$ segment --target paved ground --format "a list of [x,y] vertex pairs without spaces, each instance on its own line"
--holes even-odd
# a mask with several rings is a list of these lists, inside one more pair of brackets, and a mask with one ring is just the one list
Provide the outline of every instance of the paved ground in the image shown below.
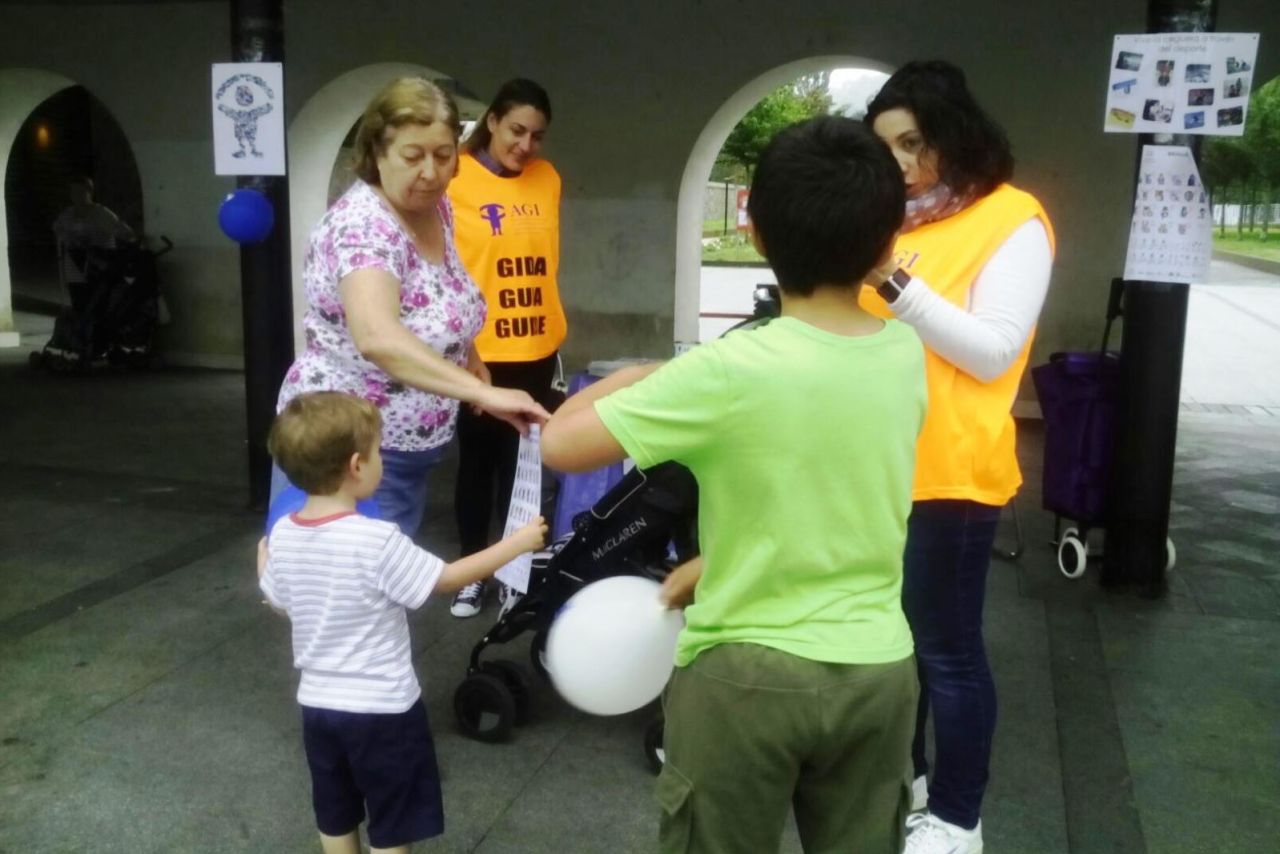
[[1184,403],[1201,406],[1223,405],[1265,407],[1280,415],[1280,302],[1280,276],[1254,270],[1226,261],[1212,261],[1209,283],[1192,287],[1188,307],[1187,347],[1184,353],[1182,399]]
[[[29,374],[20,353],[0,353],[5,415],[0,421],[0,578],[0,852],[167,852],[314,851],[286,625],[260,605],[250,558],[261,521],[244,510],[242,377],[228,373],[111,374],[82,379]],[[1155,602],[1100,590],[1093,570],[1079,583],[1061,578],[1048,545],[1053,520],[1039,510],[1040,430],[1034,422],[1022,426],[1027,485],[1020,503],[1028,549],[1019,561],[993,563],[989,584],[988,636],[1002,703],[993,777],[984,822],[990,854],[1073,852],[1259,852],[1272,850],[1280,827],[1280,668],[1280,582],[1274,557],[1280,547],[1280,447],[1270,415],[1183,412],[1172,525],[1180,556],[1168,597]],[[477,745],[456,735],[449,703],[468,651],[487,624],[451,620],[444,602],[433,602],[413,618],[414,650],[444,769],[448,833],[422,851],[639,853],[652,850],[657,816],[639,742],[647,713],[603,720],[572,712],[548,692],[538,693],[532,721],[506,746]],[[434,499],[421,538],[446,556],[456,549],[447,499],[451,462],[432,480]]]

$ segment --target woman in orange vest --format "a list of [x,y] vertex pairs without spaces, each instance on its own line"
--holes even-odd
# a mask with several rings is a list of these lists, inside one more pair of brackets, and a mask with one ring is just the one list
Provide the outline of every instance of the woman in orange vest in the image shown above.
[[[1008,184],[1014,167],[1007,136],[976,103],[959,68],[937,61],[909,63],[893,75],[870,103],[865,120],[890,147],[902,168],[908,196],[906,217],[890,267],[876,271],[861,295],[863,306],[912,324],[925,344],[929,407],[917,446],[917,463],[904,564],[903,605],[914,634],[921,691],[913,753],[913,809],[929,811],[910,818],[907,854],[976,854],[982,850],[980,814],[996,720],[996,693],[981,634],[985,583],[999,512],[1021,485],[1011,410],[1029,354],[1034,327],[1047,291],[1055,241],[1047,215],[1034,197]],[[932,708],[936,748],[931,779],[927,782],[925,723]]]
[[[560,348],[566,334],[566,320],[558,293],[560,177],[552,165],[538,156],[552,115],[549,96],[540,85],[524,78],[504,83],[464,146],[458,172],[448,188],[455,215],[457,248],[462,261],[483,292],[488,306],[487,321],[474,344],[483,363],[473,366],[478,376],[498,386],[523,389],[548,406]],[[518,447],[518,432],[492,416],[465,410],[458,415],[459,463],[455,494],[455,511],[463,556],[486,548],[495,505],[503,519],[510,500]],[[459,591],[450,610],[457,617],[470,617],[480,612],[485,583],[478,582]],[[504,585],[499,592],[505,606],[511,593]]]

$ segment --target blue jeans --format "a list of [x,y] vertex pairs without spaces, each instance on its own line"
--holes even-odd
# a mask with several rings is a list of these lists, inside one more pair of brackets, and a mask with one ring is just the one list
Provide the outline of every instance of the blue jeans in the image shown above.
[[395,522],[403,533],[412,538],[420,527],[427,503],[427,474],[443,458],[448,444],[439,447],[421,451],[399,451],[382,449],[383,477],[373,496],[379,507],[383,519]]
[[[422,451],[400,451],[382,448],[383,470],[382,479],[372,498],[377,505],[380,518],[394,522],[408,537],[413,537],[421,524],[427,501],[426,481],[428,472],[443,458],[447,445]],[[273,463],[269,504],[274,505],[278,496],[290,485],[283,472]],[[274,508],[272,518],[278,515]]]
[[919,679],[921,688],[912,753],[916,777],[930,769],[925,753],[927,716],[932,706],[936,749],[935,766],[929,788],[929,811],[943,820],[970,830],[977,825],[989,773],[989,764],[996,721],[996,694],[983,643],[982,622],[986,576],[1001,508],[963,500],[932,500],[915,502],[909,519],[904,564],[903,607],[914,636]]

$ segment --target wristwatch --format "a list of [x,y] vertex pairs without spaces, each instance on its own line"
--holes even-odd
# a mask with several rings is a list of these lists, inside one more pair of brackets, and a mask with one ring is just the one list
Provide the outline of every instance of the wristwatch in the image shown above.
[[911,280],[911,275],[901,268],[897,268],[890,277],[876,288],[878,294],[889,304],[893,304]]

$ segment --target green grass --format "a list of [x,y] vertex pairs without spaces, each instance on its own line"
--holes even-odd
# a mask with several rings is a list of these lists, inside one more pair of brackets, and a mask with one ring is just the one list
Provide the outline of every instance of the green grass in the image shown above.
[[[704,221],[702,227],[702,235],[705,237],[720,237],[725,230],[725,221],[720,218],[709,219]],[[731,212],[728,222],[728,234],[732,235],[736,229],[735,213]]]
[[702,262],[749,262],[765,264],[764,258],[757,253],[754,247],[743,235],[731,233],[728,237],[711,244],[703,246],[702,255]]
[[1228,226],[1225,236],[1220,236],[1218,227],[1214,229],[1214,246],[1217,250],[1280,262],[1280,223],[1271,227],[1268,241],[1263,242],[1261,228],[1251,232],[1245,231],[1242,238],[1238,237],[1234,227]]

